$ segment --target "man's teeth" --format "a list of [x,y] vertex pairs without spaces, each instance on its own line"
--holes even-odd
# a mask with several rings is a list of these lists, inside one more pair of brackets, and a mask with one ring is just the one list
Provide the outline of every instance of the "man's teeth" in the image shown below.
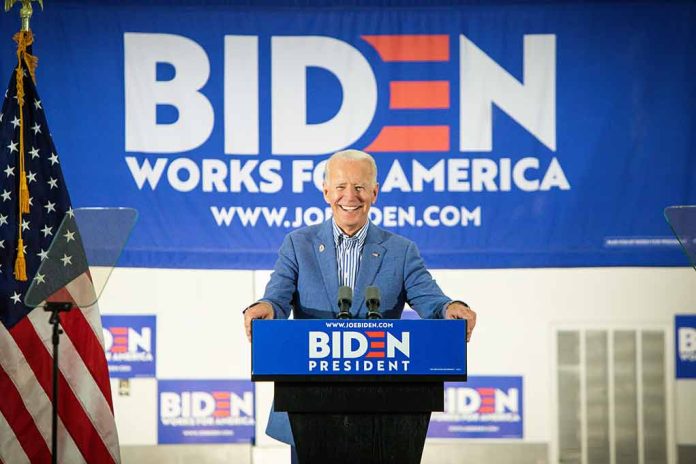
[[359,206],[348,207],[348,206],[339,205],[343,210],[348,211],[354,211],[360,208],[359,207]]

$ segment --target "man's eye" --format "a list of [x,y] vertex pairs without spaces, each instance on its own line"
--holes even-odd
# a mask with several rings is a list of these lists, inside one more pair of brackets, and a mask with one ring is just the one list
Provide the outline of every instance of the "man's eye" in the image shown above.
[[357,186],[355,187],[357,191],[361,191],[364,190],[364,187],[360,186]]

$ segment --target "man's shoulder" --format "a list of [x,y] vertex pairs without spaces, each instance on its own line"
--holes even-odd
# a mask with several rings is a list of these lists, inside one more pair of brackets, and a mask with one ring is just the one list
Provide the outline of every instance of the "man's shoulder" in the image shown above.
[[373,224],[370,224],[370,228],[371,228],[374,235],[379,243],[386,247],[393,247],[406,248],[415,243],[407,238],[398,234],[388,231],[377,226]]
[[324,224],[317,224],[315,225],[307,226],[300,228],[294,230],[288,233],[289,238],[294,241],[301,240],[301,241],[308,240],[313,240],[319,233],[321,229]]

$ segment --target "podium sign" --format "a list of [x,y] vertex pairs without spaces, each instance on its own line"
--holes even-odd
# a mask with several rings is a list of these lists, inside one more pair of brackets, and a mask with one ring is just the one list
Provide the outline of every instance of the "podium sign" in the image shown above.
[[311,320],[253,320],[252,369],[252,381],[275,380],[333,380],[342,379],[365,380],[378,378],[382,381],[395,380],[403,381],[405,376],[412,380],[466,380],[466,320],[352,320],[348,321],[315,319]]

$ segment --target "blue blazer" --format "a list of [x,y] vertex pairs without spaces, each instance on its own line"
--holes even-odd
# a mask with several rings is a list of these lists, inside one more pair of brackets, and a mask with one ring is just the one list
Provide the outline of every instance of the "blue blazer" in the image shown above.
[[[279,256],[262,300],[273,305],[276,318],[288,318],[292,311],[295,319],[317,318],[322,319],[332,319],[337,317],[338,274],[332,223],[330,219],[321,224],[296,230],[287,235],[279,251]],[[351,311],[353,318],[365,318],[367,314],[364,292],[369,285],[380,288],[381,304],[380,309],[385,319],[399,319],[406,302],[423,318],[443,318],[444,309],[451,299],[445,296],[426,268],[415,244],[412,241],[369,224],[354,290]],[[272,411],[266,433],[272,437],[289,444],[294,444],[287,414]]]

